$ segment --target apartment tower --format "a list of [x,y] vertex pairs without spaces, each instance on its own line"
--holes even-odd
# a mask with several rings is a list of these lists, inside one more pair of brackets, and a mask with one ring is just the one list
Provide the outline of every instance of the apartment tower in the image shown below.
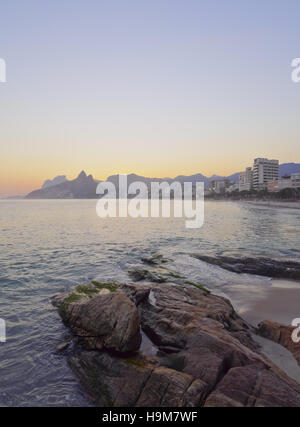
[[267,182],[279,178],[279,160],[271,160],[264,158],[258,158],[254,160],[253,173],[253,188],[256,190],[263,190],[267,188]]

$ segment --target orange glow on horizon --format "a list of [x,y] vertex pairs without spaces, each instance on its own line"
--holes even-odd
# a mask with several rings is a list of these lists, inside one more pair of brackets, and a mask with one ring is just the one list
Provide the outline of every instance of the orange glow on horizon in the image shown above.
[[208,177],[214,174],[221,176],[229,176],[235,173],[243,170],[248,166],[252,166],[252,160],[242,164],[237,161],[225,167],[223,162],[216,163],[210,165],[206,162],[203,166],[199,161],[199,166],[189,167],[183,165],[181,169],[179,165],[173,166],[167,164],[165,168],[160,165],[152,165],[138,166],[133,164],[125,167],[124,165],[110,167],[101,165],[101,167],[87,167],[84,165],[65,169],[62,167],[57,168],[50,164],[44,167],[40,165],[31,167],[23,165],[23,172],[20,166],[16,174],[16,170],[5,168],[0,171],[0,197],[19,195],[25,195],[32,191],[41,188],[46,179],[52,179],[59,175],[66,175],[67,179],[71,180],[75,179],[82,170],[91,175],[98,180],[106,180],[110,175],[123,174],[130,174],[132,173],[146,177],[165,178],[169,177],[174,178],[179,175],[184,175],[188,176],[200,173]]

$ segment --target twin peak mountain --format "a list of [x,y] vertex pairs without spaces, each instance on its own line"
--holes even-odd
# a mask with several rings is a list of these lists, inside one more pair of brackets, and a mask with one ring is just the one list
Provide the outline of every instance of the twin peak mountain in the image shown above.
[[[33,191],[25,197],[29,199],[93,199],[97,198],[96,191],[99,180],[95,180],[92,175],[87,175],[83,170],[75,180],[68,180],[64,174],[56,177],[52,180],[46,180],[41,189]],[[206,188],[212,180],[227,179],[233,182],[238,182],[240,173],[239,172],[227,177],[214,175],[210,177],[206,177],[200,173],[189,176],[180,175],[173,179],[171,178],[148,178],[134,174],[127,175],[128,184],[138,181],[146,183],[148,186],[152,182],[161,182],[165,181],[171,183],[175,181],[182,182],[204,182]],[[300,173],[300,164],[292,163],[288,163],[280,165],[279,172],[280,176],[293,173]],[[114,175],[107,178],[107,181],[114,183],[118,188],[119,175]]]

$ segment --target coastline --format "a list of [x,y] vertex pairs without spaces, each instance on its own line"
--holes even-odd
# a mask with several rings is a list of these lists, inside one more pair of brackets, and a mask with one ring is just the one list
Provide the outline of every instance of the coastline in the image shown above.
[[[135,407],[181,407],[185,406],[196,407],[300,406],[300,361],[288,327],[272,322],[280,305],[294,303],[292,308],[296,313],[299,290],[296,282],[275,280],[265,299],[271,303],[271,311],[266,310],[266,300],[256,301],[242,315],[236,310],[228,299],[212,293],[200,284],[189,281],[166,266],[171,261],[157,254],[141,259],[142,263],[131,267],[128,271],[131,283],[93,281],[53,296],[52,301],[63,321],[73,333],[76,344],[69,356],[69,364],[96,406]],[[276,332],[284,328],[288,342],[281,342],[277,339]],[[270,317],[270,321],[262,322],[256,327],[251,325],[256,315],[258,321],[262,321],[262,314]],[[255,387],[260,377],[260,387]],[[274,390],[283,390],[279,395]],[[283,291],[286,298],[282,299]]]
[[[243,318],[254,326],[255,326],[262,321],[267,320],[280,323],[286,326],[290,326],[292,322],[295,318],[300,318],[299,299],[300,301],[300,283],[295,281],[295,285],[299,286],[298,288],[273,286],[267,288],[261,298],[251,301],[246,309],[242,311],[237,306],[237,311]],[[284,307],[284,311],[281,309]]]
[[268,201],[245,201],[242,200],[238,201],[249,205],[250,205],[266,207],[279,208],[296,209],[300,209],[300,201],[294,202],[288,202],[280,201],[282,202]]

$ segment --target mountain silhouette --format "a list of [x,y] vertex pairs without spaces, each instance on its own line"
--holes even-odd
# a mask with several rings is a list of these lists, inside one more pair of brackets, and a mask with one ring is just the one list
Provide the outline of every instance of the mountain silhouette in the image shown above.
[[87,176],[87,175],[83,170],[76,179],[70,181],[66,180],[66,181],[59,184],[37,190],[30,193],[25,198],[32,199],[75,199],[96,198],[96,189],[99,181],[94,180],[92,175]]
[[53,180],[49,180],[51,179],[45,181],[42,187],[42,189],[48,188],[62,183],[63,182],[67,181],[67,179],[65,175],[55,177]]
[[[25,198],[32,199],[86,199],[97,198],[96,190],[97,186],[100,181],[95,180],[92,175],[87,175],[85,171],[81,171],[77,178],[73,180],[63,180],[64,176],[57,177],[52,180],[47,180],[44,184],[42,188],[29,193]],[[166,182],[171,183],[175,181],[182,182],[190,182],[194,183],[199,182],[204,182],[206,188],[208,187],[210,182],[214,180],[220,180],[227,179],[233,182],[238,182],[240,172],[227,176],[212,175],[211,177],[207,177],[200,173],[188,176],[183,175],[179,175],[175,178],[156,178],[146,177],[135,174],[131,174],[127,175],[127,179],[128,185],[134,182],[144,182],[149,187],[151,182]],[[279,166],[279,176],[289,175],[293,173],[300,173],[300,164],[292,163],[286,163]],[[114,183],[118,189],[120,175],[116,174],[108,177],[106,181]],[[63,182],[56,184],[54,183],[57,178],[62,179]],[[51,183],[51,185],[45,185],[46,183]]]

